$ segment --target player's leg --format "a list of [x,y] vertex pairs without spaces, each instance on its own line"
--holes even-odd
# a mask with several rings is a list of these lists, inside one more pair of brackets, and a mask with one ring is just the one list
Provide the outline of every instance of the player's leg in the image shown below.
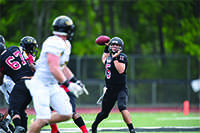
[[[60,133],[56,123],[52,124],[50,124],[51,129],[51,133]],[[51,106],[50,108],[52,112],[55,112],[53,108]]]
[[[56,123],[52,124],[50,124],[51,129],[51,133],[60,133]],[[53,108],[51,106],[50,108],[52,112],[55,112]]]
[[[59,100],[63,98],[61,97],[66,97],[63,95],[58,94],[60,93],[55,93],[55,96],[51,97],[58,100],[51,105],[55,105],[52,107],[56,109],[54,110],[59,112],[55,112],[51,113],[50,108],[50,100],[48,94],[49,96],[49,91],[44,91],[40,91],[39,94],[42,94],[41,96],[37,95],[33,96],[34,107],[37,115],[36,118],[36,119],[31,125],[29,128],[28,133],[40,133],[41,128],[45,126],[48,123],[52,124],[53,123],[62,122],[60,121],[65,121],[71,118],[72,114],[71,107],[70,103],[69,110],[70,110],[69,112],[65,110],[62,109],[63,108],[67,108],[65,104],[62,103],[64,102]],[[42,95],[44,94],[42,93],[45,92],[46,95]],[[45,90],[46,89],[42,89],[40,90]],[[58,95],[57,99],[56,96],[56,95]],[[55,103],[57,104],[57,106],[56,107]],[[47,87],[46,90],[48,90]],[[60,99],[58,98],[59,96],[60,98]],[[60,105],[61,106],[63,107],[61,108]]]
[[52,124],[50,124],[51,129],[51,133],[60,133],[56,123]]
[[115,93],[115,92],[108,89],[105,94],[102,101],[102,107],[101,112],[98,113],[95,120],[92,125],[92,133],[97,133],[97,128],[99,123],[103,120],[107,118],[110,112],[115,104],[115,103],[117,99],[117,93]]
[[68,96],[62,88],[61,88],[57,84],[52,86],[53,90],[51,92],[50,103],[51,107],[57,112],[53,112],[50,120],[49,121],[50,125],[51,123],[55,123],[60,122],[68,120],[72,118],[72,107]]
[[21,118],[22,127],[24,127],[26,132],[27,130],[27,126],[28,118],[26,112],[25,111],[20,114]]
[[69,95],[71,106],[72,104],[72,109],[73,113],[72,117],[75,124],[80,128],[83,133],[88,133],[88,131],[85,125],[84,121],[80,115],[76,112],[76,96],[71,92],[67,92],[68,97]]
[[9,104],[9,111],[8,109],[9,115],[10,115],[15,126],[15,132],[25,132],[26,129],[23,127],[22,122],[21,116],[21,112],[24,112],[27,106],[30,102],[31,101],[31,97],[29,92],[26,87],[24,83],[24,80],[21,80],[17,82],[16,83],[11,94],[10,93]]
[[135,133],[135,132],[132,122],[130,114],[128,110],[127,109],[127,102],[128,94],[128,90],[127,88],[125,89],[120,91],[118,97],[118,108],[122,115],[124,121],[127,125],[129,129],[130,133]]
[[31,124],[28,130],[28,133],[40,133],[41,128],[46,125],[47,122],[48,124],[48,119],[50,119],[51,115],[49,105],[50,101],[49,98],[50,96],[48,88],[44,86],[42,82],[38,82],[34,81],[35,87],[31,88],[30,89],[30,90],[32,97],[34,107],[36,114],[36,120],[32,123]]
[[85,124],[83,119],[82,118],[78,113],[74,112],[73,116],[72,117],[75,124],[81,129],[82,133],[88,133],[88,131]]

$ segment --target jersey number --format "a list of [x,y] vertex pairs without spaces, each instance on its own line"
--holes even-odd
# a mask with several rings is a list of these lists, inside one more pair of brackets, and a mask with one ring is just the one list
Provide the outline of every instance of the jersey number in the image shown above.
[[112,65],[109,64],[106,64],[106,73],[105,71],[106,75],[106,78],[109,79],[111,78],[111,72],[108,68]]
[[[6,63],[14,70],[16,70],[20,69],[22,64],[22,65],[26,65],[26,62],[24,58],[20,52],[19,50],[16,51],[12,54],[15,56],[10,56],[6,59]],[[12,61],[15,60],[16,57],[18,57],[19,56],[22,62],[21,63],[17,61]]]

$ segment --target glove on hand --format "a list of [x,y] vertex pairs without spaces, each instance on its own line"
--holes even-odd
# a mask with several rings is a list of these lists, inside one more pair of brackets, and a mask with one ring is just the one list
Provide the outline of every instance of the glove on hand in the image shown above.
[[79,95],[83,94],[83,90],[80,85],[79,85],[76,83],[71,82],[68,87],[69,90],[73,93],[74,93],[74,94],[78,99]]
[[81,87],[83,92],[87,95],[89,95],[89,93],[85,87],[85,85],[79,80],[77,80],[76,83],[78,85]]

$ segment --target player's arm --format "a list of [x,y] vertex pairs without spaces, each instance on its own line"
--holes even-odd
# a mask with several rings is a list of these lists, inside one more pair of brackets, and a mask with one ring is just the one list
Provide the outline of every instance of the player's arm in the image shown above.
[[63,69],[63,72],[65,76],[71,83],[69,84],[74,83],[76,84],[80,87],[76,88],[79,90],[73,93],[77,96],[75,97],[77,97],[82,94],[83,94],[84,91],[87,96],[89,94],[86,88],[85,87],[85,86],[80,80],[76,79],[76,78],[70,69],[65,65]]
[[1,72],[0,73],[0,86],[3,85],[4,74]]
[[65,65],[63,69],[63,72],[65,76],[68,80],[72,79],[74,76],[74,75],[70,69]]
[[50,71],[58,82],[60,83],[64,83],[62,82],[66,81],[66,78],[62,71],[61,71],[59,67],[60,63],[59,61],[59,57],[53,54],[49,53],[47,53],[48,66],[49,66]]
[[105,63],[105,62],[109,55],[109,48],[108,43],[105,43],[106,46],[105,47],[104,52],[102,56],[102,61],[104,65]]
[[121,74],[125,71],[125,64],[124,63],[120,63],[117,59],[116,61],[115,59],[114,64],[118,72]]
[[115,67],[120,74],[122,74],[125,70],[125,63],[119,62],[118,58],[119,60],[119,55],[121,52],[121,50],[120,50],[115,54],[113,55],[114,63]]

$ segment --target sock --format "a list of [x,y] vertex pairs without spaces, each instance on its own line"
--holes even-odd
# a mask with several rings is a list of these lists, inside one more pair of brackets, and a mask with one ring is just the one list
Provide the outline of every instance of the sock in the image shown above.
[[82,118],[80,117],[78,117],[78,118],[74,120],[74,122],[79,128],[84,125],[85,125],[85,124]]
[[81,126],[80,129],[81,129],[83,133],[89,133],[85,125]]
[[59,131],[57,125],[55,124],[50,124],[51,129],[51,133],[57,133]]
[[17,118],[15,118],[14,120],[13,118],[13,122],[16,128],[16,126],[21,126],[21,119]]
[[131,123],[126,125],[128,126],[130,132],[133,131],[135,131],[133,127],[133,124]]
[[74,122],[82,131],[84,133],[88,133],[88,131],[82,118],[83,117],[80,117],[76,119],[75,118]]

